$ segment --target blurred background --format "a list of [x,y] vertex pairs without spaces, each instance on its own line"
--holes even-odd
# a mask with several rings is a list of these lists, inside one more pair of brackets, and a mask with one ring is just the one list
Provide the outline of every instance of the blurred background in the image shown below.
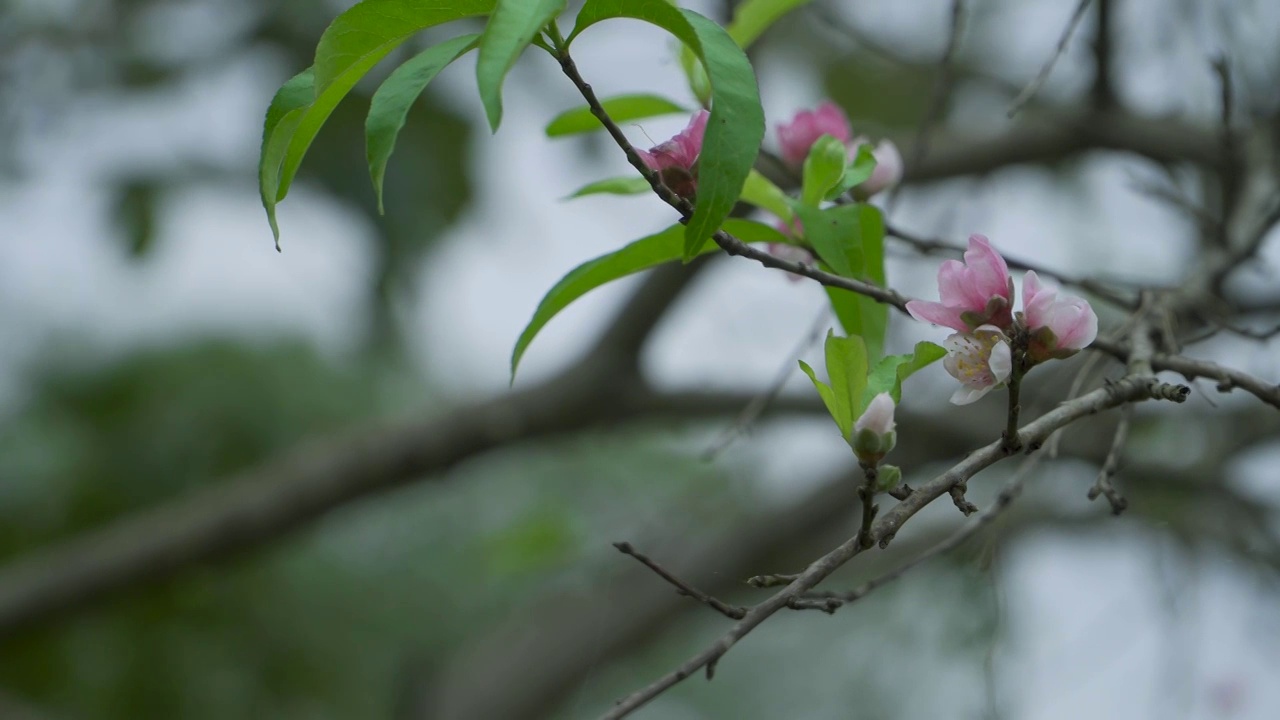
[[[278,84],[309,64],[320,32],[350,2],[285,0],[9,0],[0,15],[0,597],[16,591],[27,554],[191,496],[217,502],[219,484],[317,437],[441,418],[548,383],[589,351],[646,279],[604,287],[556,318],[533,344],[509,389],[510,348],[544,292],[575,265],[670,224],[674,217],[655,197],[561,199],[588,181],[626,173],[625,159],[602,137],[547,140],[541,127],[580,100],[546,55],[531,50],[507,80],[505,124],[490,137],[474,87],[472,55],[446,70],[413,109],[387,173],[386,215],[379,217],[364,161],[363,119],[378,70],[339,107],[315,143],[280,214],[283,252],[276,254],[255,188],[262,115]],[[719,636],[728,621],[671,590],[609,545],[624,539],[734,603],[762,598],[741,581],[752,574],[796,571],[858,527],[848,451],[795,372],[777,409],[720,451],[740,409],[800,357],[813,358],[824,292],[744,261],[721,259],[673,276],[682,292],[643,346],[639,368],[658,394],[716,397],[705,406],[497,444],[393,488],[356,494],[278,535],[56,610],[0,632],[0,716],[40,718],[591,718]],[[1280,543],[1274,513],[1280,498],[1280,413],[1203,381],[1187,407],[1141,407],[1117,477],[1131,504],[1122,518],[1086,498],[1116,421],[1106,414],[1068,430],[1059,459],[1042,464],[1016,507],[973,541],[836,615],[796,613],[774,617],[725,657],[713,683],[691,678],[636,715],[645,718],[1273,718],[1280,714]],[[951,0],[815,2],[781,21],[753,50],[770,124],[831,96],[848,111],[858,132],[897,139],[912,167],[934,163],[886,203],[892,225],[955,242],[981,231],[1011,255],[1115,284],[1175,285],[1203,250],[1194,208],[1214,202],[1204,169],[1177,156],[1217,145],[1221,91],[1209,61],[1225,53],[1234,81],[1236,122],[1245,129],[1280,110],[1280,5],[1266,0],[1096,0],[1051,76],[1021,116],[1008,120],[1008,105],[1051,55],[1077,3],[1066,0],[969,0],[952,62],[939,66],[953,28]],[[950,380],[937,365],[909,383],[895,457],[910,482],[928,477],[999,433],[1002,400],[949,407]],[[618,20],[592,29],[574,45],[580,68],[601,95],[650,90],[691,103],[671,41],[652,26]],[[1100,140],[1001,156],[973,153],[1090,104],[1178,134],[1163,157]],[[916,519],[888,551],[854,562],[827,585],[848,588],[934,544],[963,521],[948,502]],[[1246,323],[1275,324],[1279,254],[1275,241],[1229,285]],[[1280,377],[1275,343],[1222,334],[1187,350],[1271,379]],[[937,262],[890,243],[890,283],[909,295],[932,297]],[[1034,374],[1030,408],[1039,413],[1064,397],[1078,363]],[[670,137],[685,117],[630,123],[625,129],[641,147]],[[894,317],[890,351],[944,333]],[[1011,469],[999,465],[973,481],[969,498],[985,506]],[[1106,88],[1094,83],[1100,17],[1110,53]],[[463,32],[462,23],[424,33],[414,48]],[[687,3],[722,21],[733,2]],[[1122,370],[1102,362],[1088,382]],[[1099,305],[1105,329],[1123,317]]]

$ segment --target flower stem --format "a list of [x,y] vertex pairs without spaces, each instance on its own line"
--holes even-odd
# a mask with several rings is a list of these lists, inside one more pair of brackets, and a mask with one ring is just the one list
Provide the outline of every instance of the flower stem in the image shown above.
[[874,543],[871,533],[871,528],[879,509],[874,500],[878,475],[878,471],[876,465],[861,464],[864,474],[864,481],[858,490],[858,496],[862,504],[862,518],[860,528],[858,532],[858,542],[860,547],[864,549],[871,547]]
[[1025,330],[1019,327],[1015,330],[1012,345],[1012,365],[1010,375],[1007,382],[1009,403],[1006,428],[1003,433],[1003,449],[1006,454],[1012,454],[1022,449],[1022,442],[1018,432],[1020,409],[1020,387],[1023,376],[1028,368],[1026,360],[1027,348],[1029,339]]

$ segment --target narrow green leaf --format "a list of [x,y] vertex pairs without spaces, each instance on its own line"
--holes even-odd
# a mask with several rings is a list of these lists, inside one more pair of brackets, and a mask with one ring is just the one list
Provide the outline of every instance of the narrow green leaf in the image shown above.
[[[513,382],[519,361],[538,332],[556,315],[575,300],[594,289],[612,281],[683,257],[683,227],[678,223],[658,233],[637,240],[620,249],[584,263],[571,271],[552,287],[543,298],[516,343],[511,362]],[[766,225],[753,221],[731,218],[725,222],[725,229],[747,243],[772,243],[785,242],[785,237]],[[713,252],[718,248],[709,245],[701,254]]]
[[837,421],[845,437],[849,437],[853,423],[856,419],[867,380],[868,362],[866,345],[860,336],[840,337],[829,331],[825,345],[825,356],[828,374],[833,394],[841,414]]
[[854,159],[849,163],[840,179],[827,193],[825,199],[834,200],[871,177],[876,166],[876,160],[869,144],[865,143],[859,146]]
[[268,216],[274,226],[274,207],[286,196],[303,158],[320,129],[339,102],[373,66],[412,35],[424,29],[461,18],[487,14],[492,10],[495,0],[452,0],[442,5],[424,4],[419,0],[364,0],[338,16],[323,33],[317,46],[314,69],[314,93],[305,109],[296,107],[291,111],[299,114],[279,118],[269,141],[265,141],[260,166],[260,185]]
[[[881,211],[874,206],[863,203],[857,205],[859,212],[858,224],[863,256],[863,278],[880,287],[886,287],[884,248],[884,223]],[[857,295],[859,306],[862,317],[862,335],[866,340],[870,356],[877,359],[882,352],[885,336],[887,331],[889,307],[865,296]]]
[[841,406],[836,400],[832,389],[829,385],[818,380],[814,371],[808,364],[801,360],[799,364],[802,370],[809,378],[817,390],[833,420],[841,430],[843,436],[847,439],[849,435],[843,424]]
[[621,177],[609,178],[590,183],[582,187],[564,199],[572,199],[595,194],[633,195],[651,191],[651,186],[645,178],[632,175]]
[[888,356],[880,360],[869,375],[867,386],[863,394],[861,407],[865,408],[873,397],[883,392],[889,392],[896,405],[901,402],[901,388],[903,381],[913,374],[945,356],[946,350],[931,342],[919,342],[912,353]]
[[790,223],[794,215],[790,205],[790,199],[787,194],[762,174],[753,169],[749,174],[740,195],[740,200],[770,212],[785,222]]
[[806,4],[812,0],[746,0],[737,6],[732,21],[728,27],[728,33],[742,48],[747,48],[766,30],[787,12]]
[[692,50],[706,69],[711,85],[711,111],[698,166],[698,184],[695,210],[686,227],[684,259],[688,260],[699,254],[711,236],[722,224],[737,201],[758,153],[764,133],[764,119],[754,72],[746,55],[719,25],[692,11],[678,9],[667,3],[650,0],[623,2],[616,0],[588,0],[577,18],[570,40],[595,23],[615,17],[628,17],[646,21],[666,29]]
[[831,135],[823,135],[811,146],[803,165],[801,201],[806,206],[817,208],[824,197],[840,180],[845,171],[847,160],[847,150],[843,142]]
[[[631,94],[617,96],[601,100],[601,105],[615,122],[620,123],[670,114],[687,114],[689,110],[661,96],[650,94]],[[546,127],[545,132],[548,137],[558,137],[602,130],[603,126],[588,107],[584,106],[569,110],[555,117]]]
[[506,76],[518,58],[543,28],[560,14],[566,6],[566,0],[497,0],[480,41],[476,72],[479,91],[491,129],[496,132],[502,118],[502,86]]
[[265,115],[262,146],[259,164],[259,181],[261,200],[266,211],[276,244],[279,249],[279,232],[275,209],[280,179],[281,166],[286,148],[296,129],[303,113],[314,97],[314,76],[312,68],[308,68],[284,83],[274,96]]
[[372,97],[366,124],[366,143],[368,164],[378,203],[379,213],[383,212],[383,184],[386,167],[411,106],[429,83],[448,65],[475,47],[480,36],[476,34],[469,34],[446,41],[423,51],[401,65],[386,79]]

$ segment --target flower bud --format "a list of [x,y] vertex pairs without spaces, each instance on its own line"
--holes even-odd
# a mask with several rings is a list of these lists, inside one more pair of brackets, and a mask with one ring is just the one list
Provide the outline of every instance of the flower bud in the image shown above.
[[887,492],[892,490],[900,484],[902,476],[902,472],[897,466],[887,464],[878,466],[876,481],[876,488],[877,492]]
[[873,398],[862,415],[855,423],[852,430],[850,442],[859,461],[865,464],[875,466],[896,444],[896,437],[894,417],[895,405],[889,393],[880,393]]

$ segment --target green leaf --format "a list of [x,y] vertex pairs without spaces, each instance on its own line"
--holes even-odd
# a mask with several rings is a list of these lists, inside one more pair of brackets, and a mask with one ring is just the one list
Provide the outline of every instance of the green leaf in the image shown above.
[[896,404],[901,402],[901,386],[904,380],[913,374],[945,356],[946,352],[942,347],[930,342],[919,342],[915,347],[913,353],[888,356],[880,360],[873,369],[868,379],[868,383],[862,397],[861,408],[865,408],[874,396],[888,391]]
[[259,169],[260,188],[265,208],[278,241],[274,207],[286,196],[303,158],[320,129],[339,102],[373,66],[412,35],[424,29],[461,18],[487,14],[493,9],[494,0],[451,0],[445,3],[424,5],[420,0],[364,0],[338,16],[323,33],[317,46],[315,63],[313,67],[314,91],[307,104],[297,105],[303,89],[310,81],[304,78],[305,72],[286,83],[273,101],[271,109],[278,110],[274,121],[269,108]]
[[833,396],[840,412],[840,416],[835,418],[844,436],[848,438],[861,406],[862,397],[867,383],[868,361],[866,345],[860,336],[841,337],[829,331],[825,345],[825,358]]
[[861,235],[861,207],[853,204],[833,207],[822,210],[796,203],[794,209],[803,226],[803,233],[820,258],[839,275],[852,278],[862,278],[864,271],[864,253]]
[[737,6],[732,21],[728,27],[728,33],[742,48],[747,48],[766,30],[787,12],[806,4],[812,0],[746,0]]
[[582,187],[564,199],[572,199],[589,195],[598,194],[633,195],[647,192],[651,190],[651,186],[645,178],[636,176],[625,176],[605,179],[590,183]]
[[757,156],[764,133],[764,119],[754,72],[746,55],[719,25],[696,13],[653,0],[622,2],[618,0],[588,0],[579,14],[570,40],[595,23],[609,18],[626,17],[647,21],[665,29],[689,47],[703,63],[711,83],[711,111],[698,166],[697,200],[693,214],[686,226],[684,259],[688,260],[699,254],[706,243],[725,220],[736,203]]
[[[618,250],[583,263],[571,271],[552,287],[543,298],[517,341],[513,351],[511,364],[513,381],[519,361],[538,332],[556,315],[574,301],[594,289],[615,280],[683,257],[683,226],[676,224],[660,232],[637,240]],[[786,238],[772,228],[757,222],[732,218],[725,222],[725,229],[747,243],[772,243],[785,242]],[[717,249],[713,246],[704,249],[702,254],[713,252]]]
[[814,371],[808,364],[801,360],[799,364],[802,370],[809,378],[817,390],[831,416],[841,430],[843,436],[847,439],[849,435],[844,426],[841,405],[836,400],[832,389],[829,385],[818,380]]
[[[615,122],[620,123],[662,115],[689,113],[687,109],[661,96],[650,94],[628,94],[601,100],[601,105]],[[587,106],[568,110],[555,117],[546,127],[545,132],[548,137],[558,137],[602,130],[603,126]]]
[[506,76],[518,58],[545,26],[556,18],[565,8],[566,0],[498,0],[480,41],[476,72],[479,91],[491,129],[496,132],[502,117],[502,86]]
[[314,77],[312,68],[308,68],[288,81],[276,92],[265,115],[259,170],[260,195],[278,248],[279,244],[279,231],[275,211],[281,168],[285,152],[306,108],[314,97]]
[[864,182],[871,177],[876,166],[876,160],[869,144],[865,143],[859,146],[854,159],[848,165],[839,181],[827,192],[825,200],[833,200],[843,195],[854,187]]
[[827,194],[840,180],[845,171],[847,160],[847,150],[843,142],[831,135],[823,135],[811,146],[803,165],[803,179],[801,197],[801,202],[805,205],[816,208]]
[[790,206],[790,199],[786,193],[762,174],[753,169],[749,174],[741,192],[740,200],[770,212],[787,223],[792,221],[794,214]]
[[378,202],[379,213],[383,212],[383,184],[387,163],[393,151],[400,131],[404,125],[410,108],[427,85],[447,66],[477,45],[479,34],[469,34],[452,39],[423,51],[401,65],[386,79],[372,97],[366,124],[366,144],[369,169]]
[[[885,283],[884,260],[884,233],[882,216],[876,207],[864,204],[850,204],[819,210],[796,204],[795,210],[803,225],[804,235],[823,262],[839,275],[867,281],[883,287]],[[887,328],[888,307],[872,299],[840,288],[826,288],[835,312],[847,334],[863,336],[871,357],[879,357]]]

